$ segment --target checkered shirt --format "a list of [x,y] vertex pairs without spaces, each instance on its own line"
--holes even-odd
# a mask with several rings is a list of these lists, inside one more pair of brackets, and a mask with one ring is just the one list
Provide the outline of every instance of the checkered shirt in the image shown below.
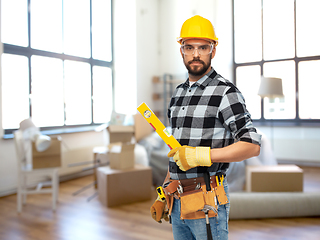
[[[168,115],[172,128],[172,133],[181,145],[186,145],[194,147],[201,146],[207,146],[211,148],[221,148],[232,144],[236,141],[243,141],[260,145],[261,137],[253,126],[251,117],[245,106],[245,101],[240,91],[229,81],[225,79],[212,68],[208,74],[200,79],[190,87],[188,78],[184,83],[177,86],[174,93],[169,106]],[[226,173],[230,163],[213,163],[210,168],[204,167],[199,167],[193,168],[185,172],[179,169],[175,162],[170,157],[169,166],[169,171],[172,179],[186,179],[199,177],[203,176],[204,172],[209,171],[211,176],[219,172]]]

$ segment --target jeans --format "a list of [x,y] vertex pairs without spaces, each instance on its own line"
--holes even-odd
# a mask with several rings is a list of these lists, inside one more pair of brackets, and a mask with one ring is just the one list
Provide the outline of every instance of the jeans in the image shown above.
[[[175,240],[207,240],[206,223],[206,218],[198,219],[186,219],[180,220],[180,200],[174,199],[173,207],[171,216],[172,224],[173,235]],[[213,217],[209,219],[213,239],[218,240],[228,240],[228,223],[229,217],[230,203],[223,205],[218,205],[218,213],[217,217]],[[228,186],[225,178],[223,186],[229,200]]]

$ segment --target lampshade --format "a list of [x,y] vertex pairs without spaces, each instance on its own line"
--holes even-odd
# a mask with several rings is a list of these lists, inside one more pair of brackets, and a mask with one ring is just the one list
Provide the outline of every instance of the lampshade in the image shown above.
[[29,139],[35,143],[35,148],[36,146],[37,151],[42,152],[48,149],[51,143],[51,139],[49,136],[43,135],[41,133],[39,128],[37,127],[36,127],[31,118],[28,118],[20,122],[20,131],[22,131],[23,138],[25,139]]
[[38,152],[42,152],[46,150],[50,147],[51,143],[51,138],[49,136],[38,134],[35,139],[35,146]]
[[267,77],[261,77],[261,81],[258,93],[262,98],[267,97],[271,98],[278,97],[283,97],[282,80],[281,78]]
[[23,131],[24,131],[29,128],[37,128],[31,119],[32,118],[27,118],[29,119],[26,119],[21,122],[20,123],[20,130]]
[[36,127],[31,118],[27,118],[29,119],[26,119],[21,122],[20,123],[20,129],[22,132],[24,140],[25,139],[31,139],[33,141],[35,140],[34,137],[37,136],[35,135],[40,133],[40,131],[38,127]]

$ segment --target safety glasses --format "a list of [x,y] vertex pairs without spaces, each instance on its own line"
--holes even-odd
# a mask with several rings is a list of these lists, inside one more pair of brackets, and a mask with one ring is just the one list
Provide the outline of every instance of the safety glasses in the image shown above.
[[199,45],[192,44],[181,45],[181,50],[184,55],[193,55],[197,49],[198,54],[204,56],[204,55],[208,55],[212,53],[214,46],[213,44],[207,44],[203,45],[199,44]]

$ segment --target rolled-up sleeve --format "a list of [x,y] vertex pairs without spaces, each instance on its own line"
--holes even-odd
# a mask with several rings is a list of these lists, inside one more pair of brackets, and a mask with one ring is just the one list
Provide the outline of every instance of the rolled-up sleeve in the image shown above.
[[261,145],[261,136],[254,127],[252,121],[250,114],[246,108],[245,101],[240,91],[235,87],[231,87],[226,90],[226,92],[223,96],[219,109],[219,117],[225,128],[229,129],[235,139],[239,141],[249,142],[254,144]]

